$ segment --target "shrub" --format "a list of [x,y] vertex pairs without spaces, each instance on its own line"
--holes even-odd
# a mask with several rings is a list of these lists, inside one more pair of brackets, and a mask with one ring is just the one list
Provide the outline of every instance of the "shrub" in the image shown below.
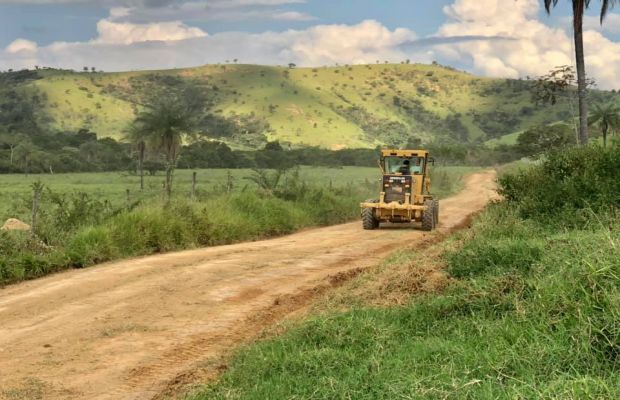
[[499,178],[500,192],[508,202],[516,205],[521,215],[526,218],[557,217],[563,215],[565,220],[578,218],[577,210],[591,209],[596,212],[620,204],[620,182],[617,178],[620,174],[620,145],[606,149],[596,146],[590,146],[550,152],[539,165],[516,174],[509,174]]
[[104,227],[89,227],[78,233],[68,244],[66,252],[71,266],[79,268],[91,265],[97,263],[107,261],[113,258],[115,252],[109,230]]

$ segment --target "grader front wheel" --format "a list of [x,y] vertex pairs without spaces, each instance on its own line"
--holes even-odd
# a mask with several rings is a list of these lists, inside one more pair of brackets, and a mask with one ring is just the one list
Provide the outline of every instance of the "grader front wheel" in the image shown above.
[[[378,219],[376,218],[374,208],[364,208],[362,212],[362,224],[364,230],[373,230],[379,228],[380,223]],[[374,200],[370,202],[375,202]]]
[[428,200],[423,203],[427,207],[423,214],[422,219],[422,229],[425,231],[432,231],[436,226],[436,221],[438,217],[438,204],[436,208],[436,202],[432,200]]

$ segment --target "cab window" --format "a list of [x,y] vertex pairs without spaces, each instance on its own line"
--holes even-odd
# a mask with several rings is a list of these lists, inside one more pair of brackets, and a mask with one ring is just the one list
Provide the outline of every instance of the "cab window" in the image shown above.
[[[402,173],[408,170],[410,174],[422,174],[424,171],[424,165],[425,159],[422,157],[406,157],[390,156],[384,158],[384,168],[386,173],[391,174],[395,174]],[[409,165],[404,161],[409,160]]]

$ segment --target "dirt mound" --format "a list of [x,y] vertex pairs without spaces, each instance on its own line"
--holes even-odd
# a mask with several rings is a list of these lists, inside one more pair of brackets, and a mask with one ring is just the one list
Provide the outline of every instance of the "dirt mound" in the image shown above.
[[27,231],[31,230],[31,226],[17,219],[11,218],[4,223],[4,224],[0,229],[0,230],[9,231]]

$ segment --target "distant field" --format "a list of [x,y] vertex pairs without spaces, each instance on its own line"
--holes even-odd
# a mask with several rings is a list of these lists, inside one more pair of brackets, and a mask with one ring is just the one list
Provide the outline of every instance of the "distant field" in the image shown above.
[[489,147],[494,148],[498,146],[499,145],[515,145],[519,136],[522,132],[515,132],[498,138],[489,140],[485,142]]
[[[102,200],[107,200],[116,205],[120,205],[127,201],[127,190],[129,190],[129,200],[158,201],[163,197],[162,184],[165,178],[161,173],[155,176],[145,176],[145,191],[139,191],[139,176],[129,174],[125,172],[107,172],[103,173],[79,173],[46,175],[0,175],[0,220],[3,221],[10,217],[24,217],[28,215],[32,183],[40,179],[48,189],[58,193],[83,192]],[[301,179],[311,184],[341,186],[351,185],[356,186],[376,185],[378,193],[380,173],[377,168],[357,167],[332,168],[324,167],[304,167],[300,169]],[[253,174],[252,170],[243,169],[235,170],[210,169],[206,170],[197,170],[197,194],[202,197],[211,197],[224,192],[228,179],[228,173],[232,175],[233,191],[256,188],[255,184],[247,178]],[[435,170],[437,177],[436,193],[440,197],[459,188],[460,175],[476,170],[475,168],[463,167],[442,167]],[[186,197],[191,193],[192,170],[176,170],[175,175],[174,188],[175,196]]]

